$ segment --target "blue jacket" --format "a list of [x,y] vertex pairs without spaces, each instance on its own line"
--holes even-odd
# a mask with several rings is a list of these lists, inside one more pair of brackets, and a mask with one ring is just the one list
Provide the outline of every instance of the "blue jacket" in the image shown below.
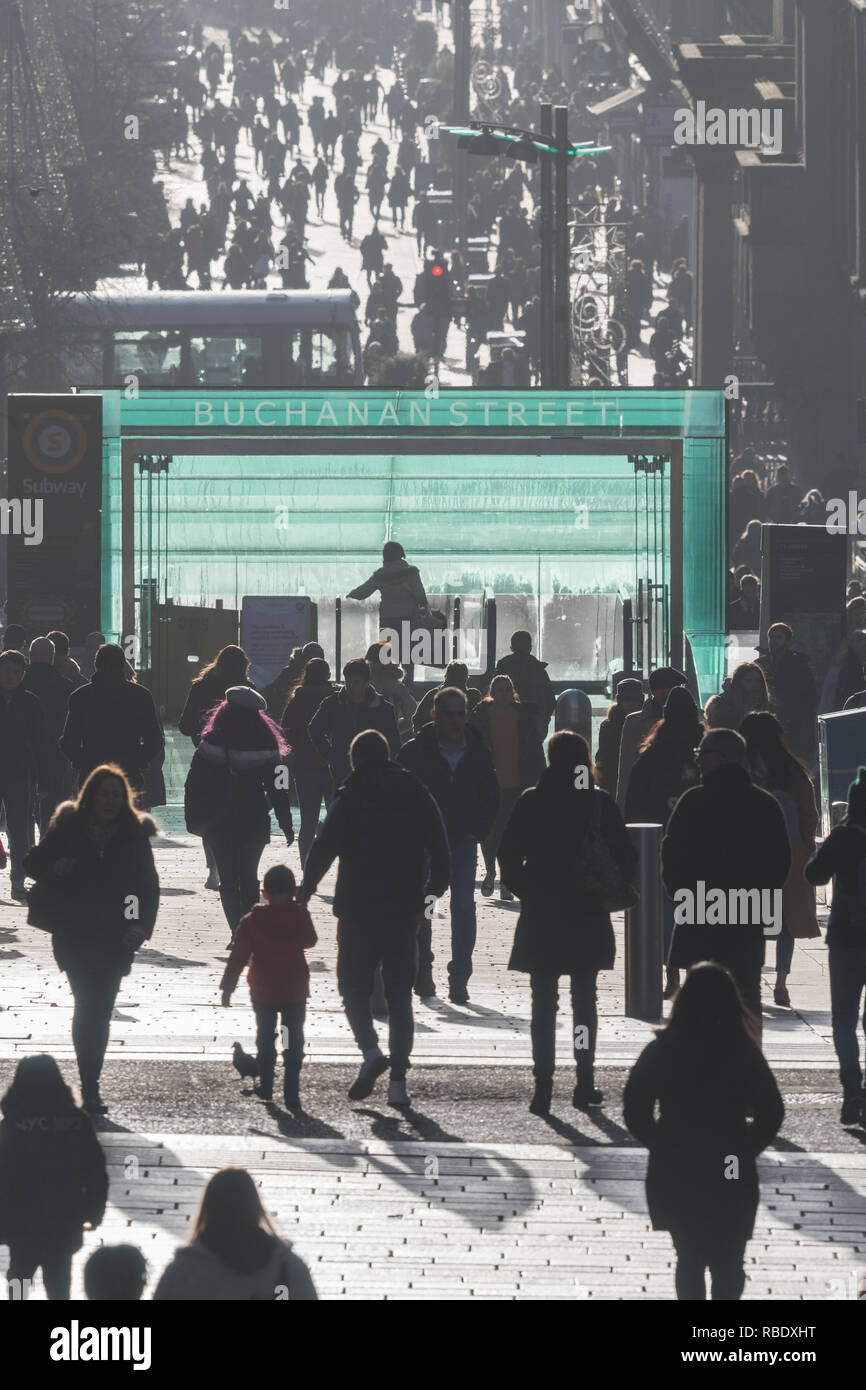
[[440,809],[452,848],[468,837],[481,841],[489,834],[495,819],[499,802],[499,789],[492,758],[477,730],[467,725],[465,733],[467,748],[454,772],[440,751],[435,726],[432,722],[422,729],[418,735],[403,746],[398,755],[398,762],[415,773],[431,793]]

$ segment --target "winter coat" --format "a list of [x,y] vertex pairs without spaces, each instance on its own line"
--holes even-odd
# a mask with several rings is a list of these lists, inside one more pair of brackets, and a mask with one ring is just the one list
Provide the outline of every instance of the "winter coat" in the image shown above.
[[154,1301],[254,1301],[315,1301],[317,1296],[310,1272],[305,1263],[282,1241],[261,1230],[263,1261],[248,1272],[232,1268],[200,1240],[179,1248],[162,1275],[153,1296]]
[[[185,705],[178,724],[179,731],[191,739],[197,748],[209,712],[224,700],[226,687],[225,679],[216,670],[208,675],[192,681]],[[236,682],[254,688],[249,681]]]
[[847,822],[834,828],[828,838],[806,864],[804,872],[806,880],[812,885],[824,885],[833,877],[833,895],[827,931],[827,943],[829,947],[866,948],[866,828]]
[[[518,772],[521,789],[534,787],[545,768],[544,752],[539,730],[538,712],[536,708],[521,702],[516,707],[518,714],[517,718]],[[493,742],[490,712],[492,702],[482,701],[476,708],[472,717],[473,726],[478,729],[485,746],[493,757]]]
[[285,706],[282,718],[282,727],[292,751],[293,766],[296,774],[302,775],[327,768],[327,761],[310,741],[308,730],[310,722],[324,699],[336,693],[336,687],[330,682],[325,685],[299,685],[295,689]]
[[371,729],[380,731],[387,739],[391,756],[395,757],[401,746],[394,707],[370,685],[361,704],[355,705],[350,702],[345,687],[323,700],[310,721],[308,732],[310,742],[330,768],[335,786],[339,786],[350,773],[350,744],[358,733]]
[[800,768],[794,773],[790,788],[786,789],[773,784],[761,759],[752,770],[755,782],[773,795],[784,815],[791,848],[791,867],[783,888],[783,911],[785,926],[795,939],[815,938],[819,936],[814,888],[804,878],[805,866],[814,852],[815,839],[819,818],[813,785],[807,773]]
[[274,748],[249,750],[226,749],[214,736],[203,737],[193,756],[185,786],[185,819],[188,833],[216,841],[225,841],[249,847],[264,846],[269,842],[271,829],[269,806],[273,807],[280,828],[286,835],[293,831],[290,798],[287,789],[277,786],[277,767],[284,766]]
[[278,904],[257,904],[240,921],[230,956],[221,981],[219,990],[233,992],[244,966],[250,961],[247,978],[252,1002],[273,1005],[303,1002],[309,995],[309,971],[303,950],[316,944],[317,936],[306,906],[296,902]]
[[41,662],[29,665],[22,687],[38,698],[45,716],[44,738],[39,759],[38,779],[40,794],[51,797],[56,801],[61,797],[69,764],[58,746],[66,720],[69,698],[75,688],[73,681],[62,676],[53,665]]
[[332,912],[339,918],[370,921],[414,919],[423,911],[426,895],[442,896],[450,882],[450,852],[442,818],[434,800],[415,775],[391,762],[376,762],[355,770],[338,790],[310,850],[304,870],[303,894],[312,894],[336,857],[340,860]]
[[546,669],[547,663],[540,661],[530,653],[511,653],[497,661],[495,674],[504,674],[510,677],[521,702],[535,707],[540,736],[544,739],[551,717],[556,709],[556,698]]
[[37,697],[22,686],[18,688],[8,701],[0,692],[0,776],[7,775],[15,778],[35,780],[44,767],[45,731],[45,716],[43,708]]
[[772,704],[785,730],[790,746],[796,755],[810,761],[814,755],[817,739],[817,715],[819,694],[808,654],[790,651],[777,658],[770,654],[759,657],[757,664],[762,668],[767,682]]
[[[426,724],[432,721],[434,700],[437,691],[445,688],[444,684],[430,690],[423,696],[414,713],[412,722],[414,732],[418,734]],[[481,691],[473,687],[468,687],[463,691],[467,698],[467,708],[470,718],[482,699]]]
[[[699,1233],[709,1241],[747,1241],[752,1235],[759,1197],[756,1156],[775,1139],[785,1115],[776,1081],[759,1048],[745,1037],[730,1049],[702,1047],[694,1038],[681,1036],[673,1024],[645,1047],[631,1071],[624,1091],[624,1122],[637,1141],[650,1150],[645,1184],[652,1228],[686,1234]],[[658,1120],[653,1113],[656,1102],[660,1105]]]
[[631,771],[626,798],[624,819],[629,824],[654,823],[665,826],[680,795],[691,787],[698,785],[700,778],[694,749],[671,736],[664,725],[653,744],[640,754]]
[[386,562],[363,583],[351,591],[346,597],[361,600],[367,599],[377,590],[381,592],[380,609],[380,626],[399,630],[399,625],[403,620],[415,618],[420,609],[427,609],[427,598],[418,568],[409,564],[404,558]]
[[652,695],[646,697],[643,708],[627,716],[624,721],[621,735],[617,778],[616,799],[620,811],[624,813],[630,775],[639,754],[639,748],[663,714],[663,710]]
[[705,717],[708,728],[712,729],[725,728],[739,731],[742,722],[749,713],[762,709],[767,709],[767,705],[757,706],[750,706],[739,701],[731,690],[724,690],[723,692],[711,697],[706,704]]
[[371,681],[379,694],[393,706],[397,720],[398,732],[402,743],[411,737],[413,716],[417,707],[417,703],[410,691],[401,679],[392,681],[387,678],[378,685],[374,685],[378,674],[374,669]]
[[477,730],[468,725],[465,731],[466,749],[454,771],[439,749],[435,724],[429,723],[399,751],[398,762],[415,773],[434,798],[440,810],[452,849],[468,838],[483,841],[493,828],[499,801],[499,788],[492,759]]
[[614,966],[615,944],[610,915],[601,904],[587,899],[586,885],[578,874],[577,853],[594,817],[622,874],[631,881],[638,859],[614,801],[601,789],[575,790],[572,777],[547,768],[535,788],[525,791],[518,801],[503,832],[498,854],[502,883],[520,899],[521,907],[508,969],[516,971],[559,975],[584,970],[608,970]]
[[[672,899],[678,889],[686,888],[695,893],[698,881],[703,881],[707,888],[782,889],[791,867],[791,852],[784,816],[775,797],[753,784],[746,768],[734,764],[722,766],[706,776],[702,784],[682,794],[673,812],[662,843],[662,866],[664,885]],[[761,922],[742,926],[675,924],[668,963],[674,968],[685,968],[701,960],[713,960],[737,972],[751,961],[756,940],[764,939]]]
[[53,1254],[73,1254],[83,1246],[83,1224],[100,1225],[104,1216],[108,1186],[105,1158],[88,1115],[73,1105],[54,1114],[9,1114],[5,1100],[2,1105],[4,1117],[0,1125],[0,1243],[9,1245],[13,1254],[25,1263],[38,1264]]
[[122,675],[112,676],[96,671],[88,684],[71,693],[65,727],[60,744],[61,750],[78,771],[81,785],[93,769],[103,763],[117,763],[135,788],[142,787],[146,766],[164,747],[163,735],[150,692]]
[[618,771],[621,737],[626,716],[622,708],[615,703],[601,724],[599,730],[598,750],[596,756],[596,774],[600,785],[610,796],[615,796]]
[[[131,968],[133,953],[121,940],[130,925],[139,929],[147,939],[152,935],[159,906],[159,881],[149,840],[158,833],[152,817],[140,814],[130,821],[121,820],[113,836],[101,846],[89,833],[90,818],[70,801],[59,805],[48,831],[24,859],[25,872],[40,883],[55,889],[63,910],[63,927],[52,935],[55,959],[62,970],[90,956],[116,964],[125,975]],[[58,877],[53,867],[61,858],[75,861],[69,873]],[[128,916],[131,895],[136,899],[137,916]]]

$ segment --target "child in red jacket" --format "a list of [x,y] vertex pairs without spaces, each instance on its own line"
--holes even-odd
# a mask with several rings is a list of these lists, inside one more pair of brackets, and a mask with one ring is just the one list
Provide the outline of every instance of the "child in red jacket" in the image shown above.
[[240,922],[220,987],[223,1007],[228,1007],[242,969],[249,960],[248,983],[257,1025],[257,1057],[260,1081],[254,1090],[261,1099],[272,1100],[275,1065],[275,1032],[280,1015],[284,1066],[284,1098],[287,1109],[300,1110],[299,1079],[303,1059],[306,1000],[309,995],[309,971],[303,951],[316,943],[317,936],[307,907],[295,901],[296,878],[288,867],[279,864],[269,869],[263,879],[263,903],[257,904]]

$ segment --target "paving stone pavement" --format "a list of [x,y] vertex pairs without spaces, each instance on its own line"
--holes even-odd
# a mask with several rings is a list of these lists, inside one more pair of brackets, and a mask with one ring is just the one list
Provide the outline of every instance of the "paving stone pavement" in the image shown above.
[[[645,1153],[622,1145],[620,1120],[598,1118],[594,1142],[557,1121],[560,1142],[479,1143],[456,1139],[440,1122],[404,1140],[376,1109],[365,1111],[379,1137],[354,1137],[327,1125],[321,1138],[297,1131],[285,1115],[265,1132],[263,1107],[252,1101],[235,1134],[173,1131],[170,1111],[152,1129],[99,1127],[111,1174],[110,1202],[104,1225],[86,1237],[85,1252],[101,1242],[134,1241],[144,1250],[155,1280],[177,1244],[188,1237],[202,1185],[220,1167],[239,1163],[253,1174],[276,1225],[310,1264],[321,1297],[352,1299],[673,1299],[671,1241],[649,1229],[643,1186]],[[243,982],[230,1011],[219,1008],[217,989],[228,939],[217,896],[202,889],[204,866],[199,843],[182,833],[179,809],[171,806],[157,813],[168,833],[155,846],[164,895],[154,938],[123,985],[113,1025],[106,1073],[113,1091],[125,1075],[146,1085],[148,1058],[154,1070],[186,1063],[218,1076],[235,1038],[252,1047],[252,1019]],[[761,1160],[762,1203],[748,1257],[747,1299],[829,1300],[851,1298],[866,1267],[866,1148],[851,1139],[851,1151],[803,1151],[793,1144],[774,1148]],[[527,981],[506,971],[516,909],[479,897],[479,943],[468,1009],[437,1000],[418,1009],[417,1073],[472,1078],[493,1067],[524,1094],[529,1051]],[[9,902],[6,876],[0,879],[0,1058],[4,1072],[21,1056],[44,1050],[56,1054],[69,1075],[71,999],[54,965],[48,936],[26,926],[24,909]],[[788,1104],[837,1101],[823,941],[798,946],[790,986],[795,1009],[765,1008],[765,1051],[776,1069],[796,1067],[800,1091]],[[312,968],[307,1076],[358,1060],[336,993],[332,874],[312,906],[320,940],[309,954]],[[619,922],[617,969],[601,978],[600,1066],[603,1074],[632,1063],[653,1028],[623,1015],[622,926]],[[447,956],[447,921],[433,922],[439,985]],[[262,862],[298,866],[297,853],[273,842]],[[559,1047],[564,1066],[570,1052],[570,1022],[560,1015]],[[82,1257],[77,1258],[73,1296],[80,1296]]]

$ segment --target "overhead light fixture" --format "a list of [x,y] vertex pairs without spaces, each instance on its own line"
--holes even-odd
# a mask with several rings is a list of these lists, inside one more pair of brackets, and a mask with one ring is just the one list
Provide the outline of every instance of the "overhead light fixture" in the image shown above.
[[537,163],[539,155],[539,148],[529,139],[524,137],[509,144],[506,150],[507,158],[529,163]]
[[501,150],[500,143],[489,129],[474,135],[462,135],[458,141],[458,148],[479,156],[487,156],[499,154]]

